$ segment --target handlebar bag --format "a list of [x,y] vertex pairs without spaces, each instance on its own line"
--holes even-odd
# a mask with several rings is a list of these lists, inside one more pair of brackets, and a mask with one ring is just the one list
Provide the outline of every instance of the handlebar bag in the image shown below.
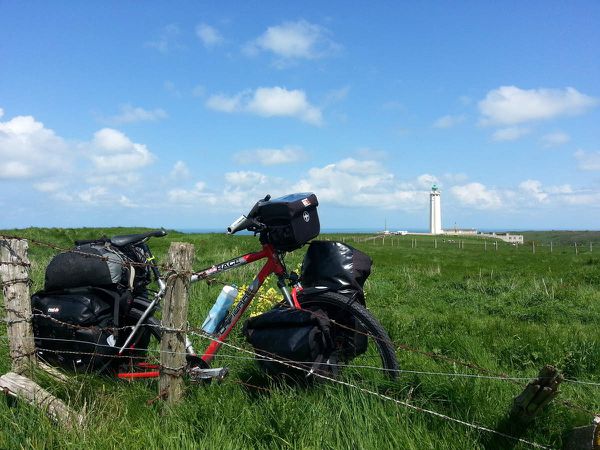
[[266,225],[267,229],[261,232],[261,243],[271,243],[276,249],[284,251],[292,251],[300,247],[318,235],[320,231],[320,224],[317,211],[318,199],[314,193],[296,193],[268,201],[260,202],[255,217],[258,221]]
[[[244,323],[243,332],[247,340],[253,347],[257,355],[258,364],[264,371],[273,376],[287,375],[295,377],[300,376],[306,376],[308,372],[312,371],[323,374],[330,374],[337,369],[337,360],[335,356],[334,347],[330,331],[330,323],[325,313],[321,310],[307,311],[278,306],[263,314],[249,319]],[[277,362],[267,358],[271,358],[282,362]]]

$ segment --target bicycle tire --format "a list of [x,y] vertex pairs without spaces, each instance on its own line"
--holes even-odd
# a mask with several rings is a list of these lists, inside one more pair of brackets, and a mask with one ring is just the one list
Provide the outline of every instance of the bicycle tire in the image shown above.
[[[375,317],[361,304],[356,300],[334,292],[326,292],[306,295],[300,295],[298,299],[303,309],[320,309],[326,312],[331,321],[335,336],[347,339],[350,333],[367,336],[367,346],[376,348],[381,364],[378,368],[387,378],[393,380],[397,378],[399,368],[395,353],[394,347],[387,332]],[[353,355],[351,351],[341,358],[340,365],[343,371],[345,366],[352,367],[350,362],[360,360],[361,355]],[[362,366],[368,369],[370,366]]]

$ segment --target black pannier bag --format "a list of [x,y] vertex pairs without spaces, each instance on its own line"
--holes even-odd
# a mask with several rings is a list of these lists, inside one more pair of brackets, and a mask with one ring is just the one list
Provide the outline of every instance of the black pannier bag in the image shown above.
[[47,266],[45,276],[45,290],[48,291],[86,286],[107,286],[120,284],[125,288],[129,283],[129,275],[134,269],[127,265],[127,258],[113,247],[100,244],[89,244],[78,246],[74,250],[61,253],[55,256]]
[[35,338],[36,351],[39,356],[50,363],[69,369],[86,372],[91,371],[105,370],[118,364],[118,359],[112,359],[119,351],[119,337],[113,328],[116,304],[119,300],[119,294],[112,290],[92,287],[85,287],[52,291],[40,291],[32,296],[33,327]]
[[[371,272],[372,260],[368,255],[349,245],[340,242],[326,241],[315,241],[311,242],[303,260],[300,279],[304,289],[304,295],[310,295],[314,288],[315,292],[321,290],[334,291],[360,303],[365,306],[365,300],[363,287]],[[368,343],[367,331],[362,324],[342,312],[330,311],[344,327],[334,331],[343,335],[343,341],[347,343],[343,352],[347,357],[352,358],[367,351]],[[302,303],[302,294],[299,301]]]
[[346,296],[356,299],[365,305],[363,286],[371,272],[372,260],[368,255],[344,243],[329,241],[314,241],[311,242],[303,260],[300,279],[304,287],[325,287]]
[[[114,358],[130,329],[126,329],[118,333],[110,330],[117,327],[131,325],[133,320],[128,315],[132,306],[144,310],[148,303],[146,289],[149,279],[147,271],[134,269],[133,264],[143,257],[133,248],[116,249],[107,237],[96,240],[78,244],[73,250],[57,254],[47,266],[45,276],[45,289],[32,296],[32,307],[34,314],[34,332],[36,347],[40,355],[49,362],[69,369],[99,371],[114,368],[122,360]],[[150,337],[149,333],[142,331],[135,341],[138,353],[144,353]]]
[[[260,367],[269,374],[273,376],[286,375],[294,377],[307,376],[310,371],[325,375],[330,375],[337,372],[337,360],[330,331],[330,321],[322,310],[307,311],[278,306],[263,314],[249,319],[244,323],[243,332],[247,340],[253,347],[258,355],[257,359]],[[294,367],[264,358],[264,356],[285,362]]]
[[268,230],[261,232],[260,238],[262,243],[271,243],[277,250],[292,251],[300,247],[318,235],[320,231],[320,224],[317,212],[318,201],[316,195],[312,193],[297,193],[260,203],[255,218],[260,222],[268,226]]

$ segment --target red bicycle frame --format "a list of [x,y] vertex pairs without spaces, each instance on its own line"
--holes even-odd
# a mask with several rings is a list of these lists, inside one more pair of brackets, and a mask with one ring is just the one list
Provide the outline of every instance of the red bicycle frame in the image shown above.
[[199,281],[238,267],[264,259],[268,260],[259,272],[236,305],[226,316],[221,323],[219,329],[214,335],[215,339],[209,345],[201,357],[208,364],[215,356],[224,341],[242,316],[245,311],[268,276],[274,274],[279,277],[279,281],[278,285],[291,307],[301,308],[297,300],[295,295],[291,296],[284,283],[286,271],[282,262],[279,254],[271,244],[263,244],[262,250],[258,252],[249,253],[192,274],[191,282]]
[[[290,293],[285,285],[285,280],[287,274],[279,253],[269,244],[263,244],[262,250],[257,252],[249,253],[215,265],[192,274],[190,281],[195,282],[205,280],[229,270],[264,259],[267,261],[244,293],[241,299],[222,321],[213,339],[200,358],[208,364],[214,357],[231,331],[236,325],[266,279],[270,274],[275,274],[279,280],[278,285],[289,305],[296,308],[301,308],[296,296],[296,287]],[[146,378],[159,377],[159,370],[146,371],[140,372],[119,373],[118,377],[123,379]],[[158,369],[157,365],[142,363],[135,365],[143,369]],[[193,356],[197,356],[187,338],[186,351]]]

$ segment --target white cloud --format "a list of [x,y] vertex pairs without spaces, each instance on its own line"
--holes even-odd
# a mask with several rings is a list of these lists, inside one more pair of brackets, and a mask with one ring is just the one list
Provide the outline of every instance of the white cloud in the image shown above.
[[346,158],[336,163],[337,167],[343,171],[352,174],[380,174],[384,172],[382,165],[378,161],[366,160],[357,160],[353,158]]
[[107,198],[107,194],[108,192],[106,188],[102,186],[92,186],[90,188],[80,192],[77,195],[78,199],[86,203],[92,204],[96,204]]
[[200,204],[210,206],[215,209],[228,210],[235,208],[238,213],[246,212],[250,206],[260,198],[264,197],[267,192],[276,196],[284,193],[281,188],[283,180],[269,177],[261,173],[249,171],[228,172],[224,176],[225,186],[217,190],[207,190],[205,182],[198,182],[191,188],[177,188],[168,192],[168,199],[170,203],[186,207],[193,207]]
[[350,91],[350,86],[345,86],[338,89],[331,90],[327,93],[325,97],[324,104],[329,105],[343,101],[348,95]]
[[53,130],[46,128],[43,123],[39,122],[32,116],[17,116],[5,122],[0,122],[0,175],[0,179],[19,179],[39,177],[45,174],[62,174],[70,169],[74,155],[70,147],[65,140],[55,134]]
[[208,98],[206,102],[206,106],[211,109],[223,112],[231,113],[236,112],[245,112],[254,114],[265,117],[293,117],[314,125],[321,125],[323,121],[320,109],[310,104],[304,91],[300,90],[290,90],[280,87],[261,87],[253,91],[244,91],[232,96],[228,96],[220,94],[214,95]]
[[453,184],[464,183],[468,178],[467,174],[461,173],[446,173],[442,175],[442,177],[445,182],[449,184]]
[[268,177],[263,174],[257,172],[251,171],[238,171],[236,172],[231,172],[225,173],[225,179],[227,183],[232,186],[241,187],[250,187],[258,185],[263,185],[267,184]]
[[339,49],[339,45],[333,42],[330,38],[330,32],[326,29],[318,25],[312,24],[304,20],[300,20],[296,22],[285,22],[279,25],[270,27],[259,37],[245,46],[244,50],[249,55],[253,55],[261,51],[265,51],[270,52],[284,60],[301,59],[317,59],[331,54]]
[[146,42],[145,45],[147,47],[153,48],[157,50],[162,53],[167,53],[173,50],[182,48],[179,42],[179,37],[181,33],[180,28],[174,24],[170,24],[162,28],[157,39],[155,40]]
[[492,135],[492,139],[495,141],[513,141],[518,139],[530,133],[530,131],[528,128],[518,127],[509,127],[505,128],[502,128],[495,131]]
[[421,174],[417,179],[418,186],[424,189],[429,189],[431,188],[433,184],[439,184],[439,180],[436,176],[429,174]]
[[450,128],[462,123],[467,119],[464,115],[446,115],[441,117],[434,122],[433,127],[438,128]]
[[105,122],[117,125],[148,121],[156,121],[167,117],[167,113],[162,109],[158,108],[151,110],[147,110],[140,107],[135,107],[130,104],[120,105],[120,112],[116,115],[105,119]]
[[305,160],[306,158],[305,152],[299,148],[288,147],[281,149],[259,149],[239,152],[234,155],[234,160],[240,164],[250,164],[254,163],[266,166],[289,164]]
[[459,186],[453,186],[450,190],[453,195],[462,205],[472,207],[476,209],[497,209],[503,206],[503,204],[500,193],[498,191],[489,189],[483,184],[477,182],[473,182]]
[[388,152],[382,150],[366,147],[362,147],[364,148],[360,148],[354,152],[356,156],[360,157],[361,159],[374,160],[382,160],[388,158]]
[[218,198],[212,193],[205,191],[206,186],[204,182],[199,181],[190,189],[185,189],[179,188],[170,190],[167,194],[168,202],[173,203],[192,206],[200,204],[209,205],[214,205],[218,203]]
[[550,133],[542,136],[541,141],[544,147],[552,147],[559,146],[565,144],[570,141],[570,136],[563,132],[556,132]]
[[105,128],[98,131],[94,134],[94,138],[90,146],[93,152],[91,158],[97,170],[104,171],[129,172],[143,167],[153,162],[155,158],[145,145],[133,142],[125,135],[121,132],[117,130],[109,128]]
[[225,41],[222,36],[217,29],[205,23],[202,23],[196,26],[196,34],[206,48],[211,48],[221,44]]
[[563,198],[564,203],[575,206],[587,206],[600,207],[600,192],[581,192],[579,193],[574,193]]
[[522,182],[519,185],[520,190],[524,192],[528,196],[532,197],[539,202],[544,203],[548,202],[548,194],[542,189],[542,185],[541,181],[529,179]]
[[578,163],[579,170],[590,171],[600,171],[600,151],[590,152],[586,152],[580,149],[576,151],[574,155],[579,164]]
[[205,104],[208,108],[221,112],[231,113],[235,112],[239,112],[245,109],[245,106],[243,105],[242,98],[247,95],[248,91],[243,92],[232,96],[227,96],[222,94],[218,94],[210,96],[207,100]]
[[174,165],[170,173],[170,178],[178,180],[184,179],[189,177],[190,175],[190,171],[186,164],[183,161],[179,160]]
[[545,189],[546,192],[550,194],[570,194],[574,193],[574,191],[570,184],[562,184],[564,185],[551,186]]
[[279,87],[271,88],[259,88],[255,91],[253,99],[248,103],[248,110],[262,116],[268,117],[275,116],[287,116],[296,117],[306,122],[316,125],[320,125],[322,121],[321,111],[309,103],[304,92],[300,90],[289,90]]
[[140,174],[133,172],[123,172],[119,171],[118,173],[108,173],[104,172],[91,174],[86,177],[85,181],[92,185],[96,185],[120,187],[120,188],[129,187],[138,184],[141,180]]
[[45,182],[40,182],[33,185],[35,189],[41,192],[50,193],[55,192],[59,190],[63,187],[63,183],[56,181],[43,181]]
[[422,209],[427,203],[427,191],[404,186],[394,180],[394,175],[386,171],[380,163],[376,161],[348,158],[341,161],[321,167],[316,167],[309,170],[307,176],[302,179],[291,189],[298,192],[309,191],[316,192],[322,202],[334,203],[346,207],[371,207],[391,209]]
[[124,195],[121,195],[118,201],[121,206],[123,206],[127,208],[136,208],[140,206]]
[[530,200],[532,199],[538,204],[543,204],[550,205],[554,207],[561,206],[587,206],[600,207],[600,193],[586,189],[573,189],[571,185],[567,184],[551,186],[545,187],[539,180],[527,180],[519,184],[519,188],[524,197],[515,199],[516,205],[527,208],[533,206]]
[[485,125],[513,125],[531,121],[549,119],[565,115],[574,115],[583,113],[598,104],[598,99],[582,94],[570,86],[564,89],[549,89],[543,88],[526,90],[513,86],[502,86],[487,93],[486,97],[477,104],[483,117],[481,123]]

